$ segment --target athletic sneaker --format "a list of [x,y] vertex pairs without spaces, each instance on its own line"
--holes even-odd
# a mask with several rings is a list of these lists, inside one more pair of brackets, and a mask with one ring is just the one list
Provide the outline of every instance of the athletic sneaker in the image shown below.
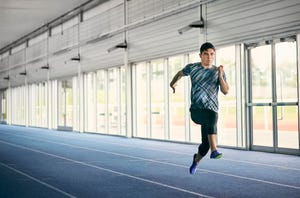
[[210,156],[211,159],[218,159],[222,157],[222,153],[220,153],[216,150],[212,152]]
[[196,163],[196,160],[197,154],[194,154],[193,159],[192,165],[191,165],[189,170],[190,172],[190,174],[195,174],[198,163],[197,161]]

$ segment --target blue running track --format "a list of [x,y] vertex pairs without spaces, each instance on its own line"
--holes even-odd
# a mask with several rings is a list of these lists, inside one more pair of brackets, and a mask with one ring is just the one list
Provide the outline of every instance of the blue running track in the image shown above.
[[26,198],[51,198],[70,197],[93,198],[175,198],[180,197],[184,198],[195,197],[236,198],[300,198],[300,156],[295,156],[239,150],[225,149],[219,149],[225,156],[221,159],[215,160],[209,159],[209,154],[201,161],[195,175],[190,175],[188,170],[194,153],[197,149],[197,145],[186,144],[110,136],[105,135],[59,131],[36,128],[30,128],[4,125],[0,125],[0,198],[11,198],[17,197]]

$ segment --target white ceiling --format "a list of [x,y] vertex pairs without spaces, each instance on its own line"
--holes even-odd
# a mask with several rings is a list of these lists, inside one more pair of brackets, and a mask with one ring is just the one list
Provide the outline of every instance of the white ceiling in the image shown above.
[[44,25],[79,6],[88,1],[89,0],[0,0],[0,50],[18,39],[32,32],[40,27]]

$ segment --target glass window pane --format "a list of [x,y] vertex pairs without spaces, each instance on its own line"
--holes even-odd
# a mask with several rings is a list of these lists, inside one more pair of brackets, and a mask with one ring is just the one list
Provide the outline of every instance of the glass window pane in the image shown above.
[[272,107],[266,106],[258,107],[260,106],[254,106],[253,109],[253,143],[254,145],[265,146],[273,146],[273,132],[272,113]]
[[[185,98],[184,91],[184,80],[182,79],[177,82],[175,94],[173,92],[171,88],[169,91],[169,97],[170,125],[170,139],[173,140],[181,141],[185,141],[185,109],[184,96]],[[184,60],[183,56],[175,56],[177,57],[173,57],[169,58],[169,81],[171,81],[178,71],[182,69],[184,65]]]
[[297,106],[284,106],[286,107],[280,106],[282,107],[277,107],[278,125],[278,147],[287,148],[291,148],[298,149],[299,147],[299,139],[298,134],[299,136],[298,117],[298,113]]
[[[58,114],[59,116],[58,121],[58,125],[62,127],[72,127],[73,123],[73,99],[72,84],[72,80],[62,80],[64,81],[59,81],[58,86],[58,90],[59,110]],[[40,115],[40,109],[37,110],[37,115]],[[37,100],[38,104],[39,104],[39,100],[37,97]],[[41,105],[36,105],[39,107]],[[37,96],[40,94],[36,94]]]
[[7,96],[7,92],[6,90],[2,92],[1,95],[1,115],[2,113],[1,118],[1,122],[2,122],[6,123],[7,119],[7,98],[6,100]]
[[120,100],[119,94],[120,90],[119,85],[119,69],[117,68],[113,68],[108,70],[108,117],[108,128],[109,134],[120,134],[119,123],[119,113],[120,109],[119,104],[119,98]]
[[68,127],[72,127],[73,123],[73,97],[72,80],[70,79],[66,81],[65,80],[66,96],[66,126]]
[[[278,102],[297,102],[297,68],[296,45],[296,41],[293,42],[286,42],[276,43],[275,47],[276,53],[276,77],[277,99]],[[287,148],[299,148],[298,129],[298,115],[297,106],[283,106],[277,107],[278,136],[278,147]]]
[[47,104],[46,100],[47,96],[47,92],[46,83],[40,83],[40,95],[41,93],[40,101],[41,99],[40,103],[41,107],[40,106],[41,112],[41,127],[47,127]]
[[86,88],[87,86],[86,93],[86,103],[87,113],[86,117],[87,121],[87,126],[86,130],[90,132],[96,132],[96,125],[95,114],[96,116],[95,100],[96,100],[94,92],[95,88],[95,84],[94,73],[90,73],[86,74]]
[[272,84],[271,73],[272,69],[271,60],[271,47],[270,45],[267,45],[263,46],[257,47],[251,50],[251,55],[250,59],[251,63],[252,81],[252,98],[253,102],[271,102],[272,100]]
[[34,121],[33,115],[34,111],[33,110],[33,85],[29,85],[28,91],[29,89],[28,98],[28,124],[29,126],[33,126],[33,119]]
[[[80,103],[79,97],[80,92],[79,81],[79,77],[78,76],[74,76],[72,77],[73,91],[73,125],[72,127],[74,131],[80,131],[80,125],[83,128],[82,124],[80,124]],[[50,94],[52,97],[56,97],[54,95]],[[83,74],[80,78],[83,79]],[[52,93],[57,93],[54,91],[52,91]],[[54,83],[53,80],[52,83]],[[51,88],[54,89],[54,87]]]
[[218,131],[218,143],[223,145],[232,146],[237,146],[237,139],[236,132],[237,134],[236,119],[236,80],[235,75],[236,77],[235,56],[235,46],[231,46],[218,49],[216,53],[216,66],[223,65],[224,67],[224,71],[226,75],[226,80],[229,85],[229,92],[226,96],[219,90],[219,108]]
[[277,101],[280,102],[296,102],[297,100],[297,65],[296,60],[297,62],[296,53],[296,42],[283,42],[281,43],[276,43],[275,47],[276,51],[276,75],[277,97]]
[[146,63],[140,63],[135,66],[135,71],[136,71],[135,75],[136,83],[136,95],[135,93],[136,99],[136,124],[137,132],[136,130],[137,137],[150,137],[146,134],[148,134],[147,129],[149,124],[148,121],[148,104],[147,106],[148,100],[147,93],[148,89],[147,78],[147,70]]
[[97,132],[103,133],[107,133],[106,128],[106,123],[107,125],[106,119],[107,121],[106,108],[107,110],[106,105],[107,101],[106,100],[106,80],[107,82],[106,70],[99,70],[97,73]]
[[126,114],[127,116],[126,107],[126,89],[126,72],[125,67],[121,67],[121,135],[126,135]]
[[36,121],[34,126],[38,126],[39,128],[41,121],[41,112],[40,105],[41,107],[40,102],[40,88],[38,84],[36,84],[35,89],[35,110],[36,108],[35,113],[35,121]]
[[191,63],[201,62],[200,61],[200,59],[199,52],[195,52],[190,54],[189,53],[189,58],[188,62]]
[[151,126],[151,130],[152,138],[160,139],[164,139],[165,136],[164,131],[164,74],[163,65],[163,61],[162,59],[160,60],[156,60],[151,62],[151,72],[152,70],[151,77]]
[[59,107],[58,116],[59,114],[58,121],[58,125],[60,126],[64,126],[65,124],[65,95],[64,84],[63,86],[64,82],[63,81],[59,81],[58,84],[58,93]]

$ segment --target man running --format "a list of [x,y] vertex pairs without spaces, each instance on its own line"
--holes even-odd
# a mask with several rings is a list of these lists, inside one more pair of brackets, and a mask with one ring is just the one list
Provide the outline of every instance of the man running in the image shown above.
[[173,93],[175,93],[176,82],[183,76],[190,76],[192,85],[191,92],[191,104],[190,108],[191,118],[195,123],[201,125],[201,130],[202,142],[198,148],[198,153],[194,154],[192,164],[190,168],[190,174],[195,174],[197,166],[199,162],[207,153],[211,149],[210,159],[218,159],[222,157],[222,153],[218,152],[217,147],[217,132],[218,110],[218,94],[219,88],[224,95],[228,94],[229,87],[226,81],[226,76],[223,70],[222,64],[218,67],[213,64],[215,53],[215,47],[211,43],[207,42],[201,45],[199,57],[201,58],[201,62],[188,64],[174,76],[169,86],[173,89]]

